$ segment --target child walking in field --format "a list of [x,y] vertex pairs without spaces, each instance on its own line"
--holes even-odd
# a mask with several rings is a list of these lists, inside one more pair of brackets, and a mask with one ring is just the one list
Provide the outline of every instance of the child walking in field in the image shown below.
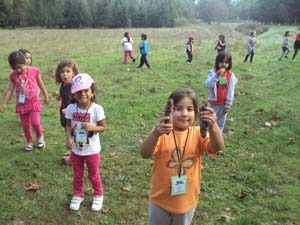
[[188,38],[188,42],[186,44],[186,48],[187,58],[186,62],[187,64],[191,64],[193,59],[194,47],[193,43],[195,38],[193,35],[189,35]]
[[32,66],[32,54],[29,50],[25,49],[19,49],[19,51],[23,53],[25,56],[27,65],[30,66]]
[[288,47],[289,45],[289,35],[290,37],[289,31],[286,31],[283,38],[282,45],[282,52],[283,52],[279,59],[280,61],[283,57],[288,58],[288,56],[287,56],[290,51],[290,48]]
[[33,128],[36,134],[37,140],[37,147],[42,150],[45,146],[43,131],[40,119],[40,113],[42,110],[42,106],[39,97],[39,88],[44,96],[44,103],[47,104],[49,103],[48,95],[44,84],[41,77],[39,69],[32,67],[28,66],[25,56],[22,52],[16,51],[9,54],[8,60],[11,67],[14,71],[10,75],[9,85],[2,107],[2,112],[6,111],[7,105],[15,89],[16,97],[16,113],[19,114],[21,122],[25,135],[27,142],[24,149],[26,153],[33,150],[33,140],[31,128]]
[[295,58],[297,54],[299,49],[300,49],[300,33],[298,33],[295,37],[294,46],[293,44],[294,49],[294,53],[292,59],[293,62],[295,62]]
[[71,154],[70,158],[72,163],[73,171],[73,191],[74,195],[69,206],[71,210],[79,210],[81,202],[84,200],[84,164],[86,164],[88,169],[88,177],[92,184],[93,190],[93,197],[91,209],[93,211],[97,211],[101,210],[103,202],[103,191],[100,173],[99,173],[101,144],[100,143],[99,134],[105,130],[105,117],[103,107],[95,103],[96,91],[95,84],[92,78],[87,74],[81,73],[73,77],[72,82],[71,91],[73,99],[72,100],[73,104],[67,105],[66,118],[66,127],[67,145],[70,150],[71,148]]
[[140,55],[141,53],[140,63],[138,67],[138,68],[142,68],[145,63],[147,67],[149,69],[151,69],[152,68],[150,64],[147,59],[147,55],[149,54],[149,44],[147,38],[147,34],[141,34],[141,40],[142,40],[140,44],[139,43]]
[[231,71],[232,65],[232,58],[230,54],[226,52],[222,52],[217,55],[215,62],[215,68],[209,71],[205,82],[205,86],[208,90],[208,106],[214,109],[216,113],[217,117],[217,123],[221,131],[223,132],[227,115],[233,103],[235,86],[239,80],[235,76]]
[[[72,79],[75,75],[79,73],[78,69],[74,61],[70,60],[62,60],[58,65],[56,69],[55,77],[57,85],[58,84],[60,84],[59,92],[53,92],[52,95],[55,99],[59,101],[60,115],[60,121],[61,125],[65,130],[66,128],[66,117],[65,119],[67,105],[68,106],[71,102],[71,91]],[[62,162],[66,164],[70,164],[70,153],[68,153],[63,156]]]
[[250,33],[250,37],[248,38],[246,52],[247,52],[245,57],[244,62],[247,62],[249,55],[250,57],[250,63],[253,63],[254,53],[254,47],[257,42],[256,33],[257,32],[253,31]]
[[217,50],[218,54],[225,51],[226,47],[226,43],[225,36],[222,34],[220,34],[219,37],[217,44],[215,47],[215,50]]
[[156,125],[142,144],[140,153],[143,158],[153,158],[154,162],[152,168],[152,172],[149,209],[149,225],[190,225],[199,199],[201,172],[201,161],[203,153],[215,154],[223,148],[224,143],[222,134],[216,122],[216,115],[212,109],[208,108],[200,114],[200,119],[208,125],[208,134],[204,138],[200,134],[200,127],[192,125],[199,117],[197,98],[193,90],[189,89],[179,89],[172,93],[169,97],[174,103],[173,113],[168,116],[164,116],[160,118]]
[[136,60],[133,56],[133,43],[134,43],[132,38],[129,33],[130,32],[126,32],[125,31],[124,36],[121,40],[121,42],[124,52],[124,64],[127,64],[128,62],[128,58],[130,57],[134,63]]

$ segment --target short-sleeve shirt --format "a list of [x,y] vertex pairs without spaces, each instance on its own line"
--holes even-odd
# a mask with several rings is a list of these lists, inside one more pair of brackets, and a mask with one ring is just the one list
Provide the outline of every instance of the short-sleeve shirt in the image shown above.
[[[200,189],[201,167],[202,152],[206,152],[214,154],[216,152],[212,150],[208,151],[209,136],[201,138],[199,126],[189,127],[189,134],[183,157],[182,166],[182,174],[187,176],[187,194],[171,196],[171,176],[178,176],[178,159],[174,140],[172,132],[167,135],[165,134],[160,136],[154,151],[153,156],[154,163],[153,163],[151,183],[150,198],[151,203],[172,213],[181,214],[187,212],[196,206],[198,202]],[[188,132],[187,131],[174,131],[175,133],[176,141],[182,155],[185,142]]]
[[[71,126],[72,136],[75,136],[76,130],[76,129],[81,127],[84,123],[88,123],[93,125],[97,125],[97,122],[102,120],[105,119],[104,111],[102,106],[95,103],[91,103],[93,104],[86,110],[85,108],[84,110],[79,108],[76,103],[68,105],[66,115],[66,119],[70,119],[71,121]],[[83,144],[83,147],[75,143],[74,147],[72,149],[72,153],[73,151],[76,155],[83,156],[91,155],[99,153],[101,150],[100,140],[99,133],[95,131],[93,136],[88,138],[88,144]]]
[[[42,109],[42,106],[40,102],[39,95],[39,90],[38,81],[37,81],[40,76],[40,72],[38,68],[32,67],[28,67],[27,71],[25,73],[19,74],[15,71],[14,71],[10,74],[10,78],[11,82],[13,82],[15,86],[16,98],[16,113],[21,114],[26,114],[30,112],[31,111],[39,111],[39,113]],[[19,96],[21,93],[25,94],[25,103],[19,103]]]

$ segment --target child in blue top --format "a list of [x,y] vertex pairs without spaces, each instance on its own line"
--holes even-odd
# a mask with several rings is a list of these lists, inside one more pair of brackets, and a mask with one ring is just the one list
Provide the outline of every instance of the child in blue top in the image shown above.
[[147,55],[149,54],[149,45],[147,39],[147,34],[141,34],[141,38],[142,40],[139,46],[141,56],[140,63],[138,67],[139,68],[143,67],[144,64],[146,64],[147,68],[150,69],[152,68],[147,59]]

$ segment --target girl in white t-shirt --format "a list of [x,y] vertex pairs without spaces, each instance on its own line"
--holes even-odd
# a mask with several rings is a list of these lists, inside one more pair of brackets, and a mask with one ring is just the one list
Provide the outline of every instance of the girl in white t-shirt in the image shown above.
[[84,164],[86,163],[88,170],[88,177],[92,184],[93,190],[93,200],[91,208],[93,211],[97,211],[101,210],[103,202],[103,192],[100,173],[99,173],[101,145],[100,144],[99,133],[105,131],[105,117],[103,107],[95,103],[96,90],[94,81],[88,74],[80,73],[73,77],[72,81],[71,92],[73,98],[72,103],[67,106],[66,116],[66,126],[67,146],[71,151],[70,159],[72,163],[73,171],[73,189],[74,195],[69,206],[71,210],[79,210],[80,205],[84,198],[84,193],[83,189],[84,181]]
[[134,43],[132,38],[129,33],[130,32],[126,32],[125,31],[124,36],[121,40],[121,44],[123,48],[124,52],[124,64],[127,64],[128,62],[128,58],[130,57],[134,63],[136,59],[133,56],[133,43]]

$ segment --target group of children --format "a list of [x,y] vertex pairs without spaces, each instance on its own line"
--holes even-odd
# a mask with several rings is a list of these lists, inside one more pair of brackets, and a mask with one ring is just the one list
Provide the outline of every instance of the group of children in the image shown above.
[[[203,109],[199,110],[197,97],[194,91],[189,88],[175,90],[167,99],[167,106],[172,101],[170,113],[159,118],[156,124],[142,144],[140,151],[142,158],[153,158],[150,195],[149,200],[149,225],[155,225],[176,224],[187,225],[191,223],[199,198],[201,174],[201,160],[204,153],[213,155],[222,150],[224,146],[223,131],[227,115],[233,102],[235,85],[239,81],[231,70],[232,66],[232,57],[226,50],[226,43],[224,35],[220,35],[218,42],[215,48],[218,52],[215,62],[214,68],[210,70],[204,83],[208,91],[208,106]],[[58,64],[55,74],[56,83],[60,85],[59,92],[53,92],[52,96],[59,101],[60,115],[60,122],[65,131],[67,148],[71,151],[69,157],[73,170],[73,197],[70,203],[70,210],[79,210],[81,204],[84,199],[84,168],[86,163],[88,171],[88,177],[92,184],[93,190],[92,211],[100,211],[103,204],[103,189],[99,170],[101,145],[99,134],[105,131],[105,115],[103,107],[96,103],[96,87],[93,78],[85,73],[81,73],[73,60],[63,60]],[[34,144],[31,130],[31,126],[36,134],[38,149],[44,149],[45,143],[40,118],[42,107],[39,97],[40,90],[44,96],[44,103],[49,104],[48,94],[38,69],[32,66],[32,56],[29,51],[22,49],[9,54],[8,61],[13,70],[10,75],[9,86],[2,107],[2,111],[6,111],[7,105],[15,89],[16,97],[16,111],[19,115],[27,142],[24,148],[26,152],[32,151]],[[127,31],[121,41],[124,51],[124,63],[128,63],[129,58],[135,61],[132,52],[133,41]],[[139,69],[145,64],[148,68],[152,68],[147,59],[149,48],[146,34],[141,34],[142,41],[139,46],[141,54]],[[252,32],[249,37],[245,62],[250,55],[250,62],[252,62],[254,54],[253,48],[256,42],[256,33]],[[189,35],[187,46],[187,63],[192,63],[193,44],[194,36]],[[203,128],[209,132],[202,133]],[[194,126],[197,120],[198,125]]]
[[[283,38],[282,43],[282,53],[278,60],[280,61],[284,56],[284,58],[288,58],[288,55],[290,51],[289,44],[290,32],[288,31],[286,31]],[[300,49],[300,33],[297,33],[295,37],[295,40],[293,45],[294,49],[294,53],[292,57],[292,61],[294,62],[299,49]]]

